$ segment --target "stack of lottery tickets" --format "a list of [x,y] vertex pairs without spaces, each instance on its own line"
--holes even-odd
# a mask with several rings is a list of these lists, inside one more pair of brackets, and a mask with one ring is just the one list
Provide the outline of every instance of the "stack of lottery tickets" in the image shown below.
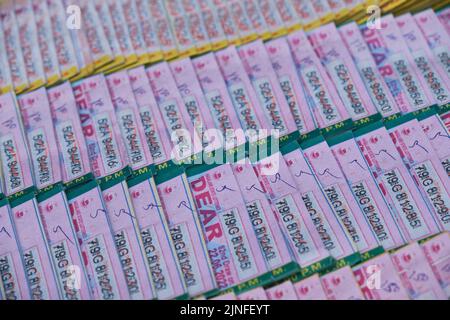
[[340,1],[260,0],[230,1],[200,0],[126,0],[64,1],[5,0],[0,3],[0,300],[142,300],[163,299],[270,300],[447,300],[450,296],[450,10],[433,1],[425,9],[417,1],[399,1],[399,5],[379,1],[384,14],[376,27],[366,22],[365,6],[377,1]]

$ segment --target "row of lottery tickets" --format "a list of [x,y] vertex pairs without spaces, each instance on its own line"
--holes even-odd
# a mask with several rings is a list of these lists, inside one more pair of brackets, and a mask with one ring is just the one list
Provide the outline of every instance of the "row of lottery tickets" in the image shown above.
[[[448,78],[448,28],[431,9],[412,15],[384,16],[379,31],[349,23],[339,28],[330,23],[307,34],[303,30],[263,43],[260,39],[239,47],[231,46],[214,53],[115,72],[108,75],[98,74],[73,83],[65,82],[48,89],[42,88],[16,97],[12,92],[0,95],[0,153],[3,195],[0,201],[0,231],[1,297],[8,299],[178,299],[201,296],[212,297],[231,289],[239,295],[259,286],[268,287],[284,278],[300,279],[322,275],[321,284],[327,291],[326,277],[337,272],[351,273],[367,263],[390,256],[396,268],[382,269],[402,280],[389,287],[377,285],[377,273],[370,267],[366,277],[374,280],[371,295],[365,292],[364,297],[386,298],[378,290],[397,293],[404,287],[410,298],[443,298],[449,290],[448,231],[450,227],[449,147]],[[181,149],[189,155],[223,148],[227,151],[256,137],[236,134],[240,130],[275,129],[280,136],[280,151],[253,158],[250,152],[238,160],[221,164],[184,166],[170,163],[174,150]],[[354,129],[331,134],[326,129],[346,121],[354,121]],[[394,258],[406,249],[405,260],[416,261],[404,266]],[[417,39],[422,45],[419,51],[409,39]],[[434,243],[429,252],[422,248],[428,243]],[[334,283],[349,283],[336,276]],[[427,279],[423,287],[412,284]],[[179,131],[191,133],[189,139]]]
[[[62,81],[80,79],[94,73],[109,72],[181,57],[192,56],[234,45],[250,42],[258,38],[267,39],[277,37],[300,28],[309,29],[332,21],[341,22],[351,18],[360,21],[365,19],[368,5],[379,5],[379,12],[386,12],[418,9],[424,6],[422,1],[404,0],[391,1],[381,0],[248,0],[243,1],[197,0],[97,0],[93,1],[83,0],[1,0],[0,5],[0,48],[6,48],[0,51],[0,93],[13,90],[18,94],[45,86],[49,87]],[[428,1],[426,5],[440,7],[449,3],[445,1]]]

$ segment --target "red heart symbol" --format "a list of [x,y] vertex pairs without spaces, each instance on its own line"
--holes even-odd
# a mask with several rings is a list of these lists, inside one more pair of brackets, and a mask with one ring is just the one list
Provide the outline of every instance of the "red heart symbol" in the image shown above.
[[274,54],[277,52],[277,48],[270,46],[269,49],[269,53]]
[[294,38],[292,41],[293,44],[295,45],[299,45],[300,43],[300,39],[298,38]]

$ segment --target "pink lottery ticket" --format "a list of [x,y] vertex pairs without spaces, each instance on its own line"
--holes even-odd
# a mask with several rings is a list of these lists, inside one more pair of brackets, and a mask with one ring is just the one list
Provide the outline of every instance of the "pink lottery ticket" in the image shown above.
[[237,27],[242,43],[245,43],[254,40],[258,37],[256,32],[253,30],[251,21],[247,14],[247,13],[244,7],[244,3],[241,1],[235,0],[230,2],[228,5],[234,23]]
[[189,30],[196,48],[197,53],[203,53],[211,49],[210,39],[208,38],[207,27],[206,27],[201,13],[198,5],[195,0],[190,0],[188,1],[182,1],[182,4],[186,13],[189,24]]
[[50,106],[45,87],[35,91],[21,95],[18,99],[19,104],[29,148],[33,169],[35,186],[39,189],[47,187],[61,181],[62,177],[59,159],[59,155],[52,118]]
[[177,253],[172,239],[168,236],[170,232],[162,207],[153,178],[146,179],[137,179],[128,181],[129,190],[131,198],[140,229],[140,233],[144,248],[143,252],[156,295],[157,299],[172,299],[180,296],[185,293],[184,281],[181,274],[180,265],[177,260]]
[[48,7],[51,20],[51,29],[53,33],[53,37],[56,48],[56,52],[58,60],[59,68],[62,78],[66,80],[78,73],[79,69],[74,48],[68,28],[66,28],[65,11],[62,0],[47,0]]
[[152,62],[161,59],[162,55],[161,49],[159,45],[159,41],[157,37],[156,30],[154,23],[151,17],[150,7],[148,1],[144,0],[136,0],[136,5],[142,31],[143,39],[145,43],[147,49],[147,53],[149,57],[149,61]]
[[308,145],[302,145],[303,153],[307,160],[311,168],[318,179],[330,204],[335,214],[339,218],[347,233],[351,238],[360,252],[364,253],[376,248],[379,245],[375,233],[370,226],[368,219],[360,213],[360,208],[340,167],[326,141],[320,137]]
[[376,109],[372,101],[365,88],[362,84],[362,80],[349,52],[342,45],[339,34],[333,22],[318,28],[311,32],[308,36],[309,40],[336,87],[341,99],[346,107],[348,112],[353,120],[358,120],[376,113]]
[[38,195],[37,199],[42,223],[47,239],[50,251],[50,256],[55,267],[56,280],[61,292],[61,298],[65,300],[88,300],[91,298],[90,291],[90,285],[88,281],[88,277],[84,267],[83,258],[76,234],[74,229],[67,199],[61,184],[51,189]]
[[421,246],[424,253],[428,262],[432,269],[441,287],[445,292],[448,298],[450,295],[450,274],[449,270],[450,256],[450,235],[447,231],[422,243]]
[[[10,68],[6,50],[2,50],[0,53],[0,94],[8,92],[12,90],[13,88],[13,84],[12,82]],[[0,45],[5,48],[5,40],[3,30],[3,29],[0,24]]]
[[89,52],[91,56],[95,68],[99,68],[108,63],[113,59],[113,53],[109,44],[108,39],[106,36],[104,28],[97,26],[101,26],[101,21],[96,9],[95,3],[92,1],[82,0],[80,3],[82,14],[83,23],[83,27],[90,50]]
[[[304,204],[325,248],[329,251],[331,256],[337,260],[345,258],[353,254],[358,251],[351,237],[345,231],[345,224],[340,221],[339,217],[335,215],[317,179],[313,173],[301,151],[298,144],[294,142],[291,147],[287,146],[282,150],[284,159],[295,182]],[[288,147],[293,150],[287,150]]]
[[272,65],[268,54],[262,40],[259,40],[240,47],[239,54],[242,60],[244,66],[252,82],[255,91],[257,95],[262,109],[271,128],[279,131],[280,136],[291,133],[297,130],[297,126],[288,106],[284,94]]
[[[84,78],[86,75],[91,74],[94,69],[94,61],[89,42],[88,37],[88,33],[80,32],[75,28],[68,28],[69,32],[72,42],[79,69],[78,74],[69,79],[75,79]],[[70,0],[63,0],[64,7],[70,5]],[[82,14],[81,19],[85,21],[85,19]],[[90,21],[85,24],[89,25]],[[85,14],[87,10],[83,10]]]
[[68,192],[67,196],[75,230],[77,233],[86,269],[88,274],[92,292],[92,297],[97,300],[109,300],[130,299],[126,281],[116,247],[109,220],[102,200],[102,196],[100,190],[95,181],[91,180],[90,182]]
[[405,14],[395,18],[404,40],[408,47],[414,60],[419,76],[423,78],[428,88],[436,102],[441,105],[450,102],[450,89],[449,84],[450,78],[447,73],[436,60],[431,50],[428,46],[427,42],[411,14]]
[[443,9],[436,13],[442,25],[444,25],[447,32],[450,36],[450,8],[446,7],[448,8]]
[[171,70],[182,98],[191,122],[202,142],[202,147],[206,150],[214,150],[222,146],[222,140],[214,134],[215,124],[202,91],[200,83],[197,78],[194,67],[190,58],[185,58],[176,60],[170,63]]
[[120,50],[127,60],[126,64],[131,64],[137,61],[137,54],[134,49],[125,17],[121,1],[111,0],[107,0],[115,32],[117,39],[119,43]]
[[52,84],[61,78],[59,68],[58,58],[57,56],[55,44],[52,32],[52,28],[47,1],[35,0],[31,1],[35,18],[37,34],[37,38],[39,45],[45,77],[48,84]]
[[128,161],[132,170],[137,170],[153,163],[151,154],[147,143],[142,121],[141,122],[139,110],[130,81],[127,71],[121,71],[111,74],[106,77],[111,97],[115,109],[118,124],[128,157]]
[[321,277],[321,282],[328,300],[365,300],[364,296],[353,274],[352,269],[348,266],[337,270],[327,274]]
[[408,292],[403,285],[399,275],[396,270],[389,253],[385,253],[352,268],[353,269],[353,273],[366,300],[409,300]]
[[28,286],[22,258],[22,254],[15,228],[12,221],[11,210],[5,197],[0,202],[0,224],[1,228],[0,237],[0,273],[1,277],[0,284],[0,292],[3,293],[3,298],[6,300],[30,300],[30,292]]
[[[192,38],[188,17],[185,13],[182,8],[177,1],[166,1],[166,7],[168,15],[168,20],[171,22],[172,32],[176,41],[178,51],[180,56],[189,56],[196,53],[196,49],[193,37]],[[176,10],[171,10],[171,7],[176,7]],[[171,6],[167,4],[173,4]]]
[[275,6],[284,25],[288,30],[292,30],[296,29],[300,27],[299,18],[296,11],[295,10],[291,3],[291,1],[275,0]]
[[167,62],[163,62],[152,66],[147,69],[147,74],[160,111],[162,115],[166,128],[170,135],[175,149],[172,153],[172,157],[179,160],[196,153],[201,150],[201,141],[194,128],[184,104],[184,102],[179,92],[174,78]]
[[87,148],[78,114],[75,98],[69,81],[48,90],[47,93],[50,104],[54,128],[58,145],[59,155],[59,161],[61,161],[62,177],[64,184],[80,178],[84,176],[90,172],[90,166]]
[[391,209],[396,213],[397,222],[408,242],[425,238],[438,233],[438,227],[431,212],[429,211],[423,198],[409,171],[404,164],[399,154],[386,129],[381,122],[372,124],[364,128],[355,131],[355,136],[359,147],[365,158],[367,164],[370,169]]
[[413,243],[400,249],[392,254],[392,260],[400,276],[400,278],[410,297],[415,300],[447,300],[447,295],[441,287],[435,276],[429,263],[423,251],[418,243]]
[[450,177],[450,131],[445,125],[442,119],[436,114],[431,114],[433,115],[423,118],[424,119],[419,118],[420,123],[425,133],[428,138],[448,176]]
[[47,239],[39,213],[38,205],[33,193],[28,193],[17,199],[11,204],[13,221],[16,229],[18,242],[20,243],[23,261],[28,284],[31,294],[31,299],[36,300],[57,300],[63,296],[56,279],[56,271],[51,259],[51,254],[48,245]]
[[[252,84],[236,49],[234,46],[230,46],[216,53],[216,58],[227,86],[229,94],[242,127],[245,130],[255,130],[254,134],[261,135],[257,132],[262,129],[268,129],[272,128],[268,124],[255,91],[254,90]],[[263,138],[263,136],[258,138]]]
[[434,214],[433,219],[439,225],[441,230],[450,230],[450,186],[448,183],[448,176],[424,131],[421,125],[416,118],[408,119],[405,116],[405,120],[394,126],[387,125],[392,140],[396,146],[402,159],[420,190],[425,201],[427,202],[429,210]]
[[159,164],[170,159],[171,147],[171,143],[170,136],[167,132],[149,81],[144,67],[140,67],[134,69],[128,70],[130,81],[139,110],[144,132],[146,137],[146,141],[155,164]]
[[297,296],[299,300],[327,300],[327,297],[323,288],[319,275],[316,274],[299,282],[294,284],[295,291]]
[[105,77],[102,75],[97,75],[85,79],[76,83],[72,86],[77,105],[82,127],[88,150],[91,167],[95,177],[104,177],[123,169],[127,164],[127,156],[116,118],[114,107],[110,97]]
[[14,1],[16,18],[20,38],[20,42],[29,84],[31,88],[36,88],[45,84],[46,80],[42,62],[37,33],[37,29],[33,9],[30,1],[26,0],[18,0]]
[[[262,187],[268,196],[272,209],[283,232],[283,234],[296,260],[302,268],[310,266],[312,264],[322,261],[330,256],[322,242],[319,234],[316,230],[309,213],[303,201],[289,170],[280,153],[277,153],[261,160],[255,164],[254,168]],[[278,171],[274,174],[273,169],[278,167]]]
[[265,290],[267,296],[269,300],[298,300],[295,289],[291,281],[285,281],[285,282]]
[[[360,74],[360,77],[365,86],[366,90],[379,113],[384,117],[386,117],[400,112],[400,110],[387,84],[389,79],[388,75],[393,74],[389,68],[379,70],[377,67],[377,63],[372,55],[368,45],[365,41],[359,27],[355,22],[351,22],[340,27],[339,30],[341,37],[345,44],[347,49],[351,54],[356,67]],[[368,31],[365,33],[369,33],[373,31]]]
[[449,60],[450,48],[450,43],[449,36],[444,27],[432,9],[428,9],[414,15],[415,20],[422,32],[427,41],[429,46],[433,52],[438,62],[446,73],[449,78],[450,76],[450,64]]
[[228,8],[227,3],[223,3],[222,1],[218,0],[211,0],[209,5],[213,7],[224,32],[224,34],[229,44],[235,45],[240,44],[240,36],[239,31],[233,20],[233,17],[229,7]]
[[215,11],[213,7],[209,6],[208,0],[198,0],[197,2],[199,5],[201,15],[204,22],[205,29],[213,50],[216,50],[226,46],[228,42],[225,34],[216,11]]
[[377,239],[378,243],[388,250],[399,247],[407,243],[399,227],[396,223],[396,218],[393,212],[392,212],[379,187],[372,175],[358,146],[352,134],[349,132],[346,134],[342,134],[339,138],[331,139],[328,141],[334,156],[338,162],[343,173],[359,206],[360,210],[364,215]]
[[316,55],[305,34],[303,31],[297,31],[287,37],[294,60],[304,87],[307,100],[312,111],[316,122],[321,129],[337,123],[341,122],[350,118],[350,116],[346,110],[333,84],[327,74],[319,59]]
[[195,208],[193,197],[185,174],[181,173],[173,178],[165,181],[157,181],[158,192],[161,200],[162,210],[166,213],[171,239],[173,242],[183,278],[190,296],[196,296],[221,286],[215,279],[215,275],[213,271],[208,249],[207,242],[204,238],[198,212]]
[[122,52],[120,47],[112,19],[112,15],[111,15],[107,1],[99,0],[95,0],[93,1],[97,13],[99,18],[99,25],[103,26],[103,31],[108,42],[109,48],[110,46],[112,56],[116,59],[123,58]]
[[316,126],[313,119],[312,113],[307,102],[303,87],[298,76],[293,58],[290,51],[289,45],[285,37],[266,42],[266,48],[270,58],[273,68],[277,74],[280,85],[298,130],[300,134],[304,134],[314,130]]
[[265,39],[271,37],[271,34],[264,18],[262,14],[258,5],[257,0],[243,0],[244,8],[248,17],[252,24],[253,30],[258,34],[260,38]]
[[319,18],[316,13],[313,6],[311,1],[299,0],[291,0],[293,7],[301,21],[302,25],[306,28],[310,28],[312,24],[313,24],[320,19]]
[[33,186],[32,169],[30,158],[27,147],[27,142],[24,132],[18,105],[17,105],[15,97],[11,92],[0,96],[0,119],[4,119],[0,124],[0,157],[2,165],[2,172],[4,191],[5,195],[9,196],[17,192],[22,191]]
[[20,36],[14,9],[14,4],[12,0],[4,1],[0,6],[0,21],[2,22],[4,39],[5,50],[9,65],[13,85],[16,92],[21,92],[29,87],[29,83],[20,43]]
[[251,290],[244,293],[238,295],[238,300],[268,300],[268,298],[265,291],[262,287],[258,287],[256,288]]
[[193,172],[188,173],[190,186],[203,229],[218,289],[224,289],[258,277],[268,271],[260,246],[243,198],[230,164],[224,164],[202,172],[193,168]]
[[314,10],[321,21],[329,21],[328,19],[332,20],[328,17],[332,14],[332,11],[327,1],[328,0],[311,0],[312,5],[314,9]]
[[113,185],[101,190],[107,214],[108,215],[114,240],[128,290],[131,299],[136,300],[148,300],[154,298],[153,288],[144,258],[144,248],[136,216],[132,205],[128,188],[126,182],[120,180]]
[[147,52],[147,46],[144,39],[137,9],[136,2],[135,0],[120,0],[123,10],[124,17],[127,25],[132,46],[139,59],[141,63],[149,62],[149,58]]
[[[386,53],[387,66],[390,66],[392,72],[399,81],[401,89],[405,96],[407,108],[399,107],[404,112],[415,111],[435,104],[434,98],[428,89],[425,79],[420,76],[420,72],[415,64],[407,46],[404,41],[393,15],[388,15],[381,18],[381,29],[376,31],[381,39],[382,43],[378,45],[384,49]],[[372,50],[372,55],[381,62],[383,59],[379,57]],[[376,46],[373,41],[365,39],[371,49],[371,44]]]
[[256,0],[258,3],[260,11],[267,25],[273,36],[278,36],[283,34],[286,32],[285,27],[286,27],[277,9],[276,5],[273,1],[267,0]]
[[294,261],[293,257],[290,253],[288,246],[282,233],[275,216],[270,208],[270,204],[263,189],[261,187],[257,176],[251,164],[246,161],[232,165],[234,174],[239,185],[242,196],[245,202],[247,211],[259,244],[263,254],[264,259],[269,270],[274,270],[287,264]]
[[164,6],[164,2],[160,0],[150,0],[149,2],[150,10],[154,23],[157,36],[162,50],[166,58],[172,58],[177,55],[176,41],[173,34],[168,20],[166,16],[166,12]]
[[193,60],[194,67],[208,106],[212,115],[216,128],[221,132],[224,138],[224,144],[226,148],[233,147],[245,143],[245,137],[237,134],[237,129],[242,129],[228,92],[226,84],[221,73],[220,68],[213,53],[210,53],[194,59]]

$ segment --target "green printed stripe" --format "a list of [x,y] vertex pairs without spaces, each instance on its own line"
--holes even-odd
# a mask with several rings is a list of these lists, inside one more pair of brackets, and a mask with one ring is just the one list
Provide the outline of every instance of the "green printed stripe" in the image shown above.
[[89,180],[88,182],[84,184],[66,191],[66,195],[68,200],[71,200],[93,189],[98,187],[98,184],[96,180]]
[[331,147],[338,144],[343,142],[354,138],[352,131],[346,131],[339,135],[337,135],[326,137],[325,138],[329,146]]
[[58,183],[40,190],[39,191],[36,197],[36,198],[38,202],[42,202],[63,191],[64,191],[64,187],[63,187],[62,183]]
[[383,123],[382,121],[378,121],[353,131],[354,136],[355,138],[366,134],[370,132],[378,129],[384,127]]
[[407,113],[409,114],[401,115],[394,115],[383,120],[385,126],[388,130],[407,122],[412,120],[416,119],[413,113]]

